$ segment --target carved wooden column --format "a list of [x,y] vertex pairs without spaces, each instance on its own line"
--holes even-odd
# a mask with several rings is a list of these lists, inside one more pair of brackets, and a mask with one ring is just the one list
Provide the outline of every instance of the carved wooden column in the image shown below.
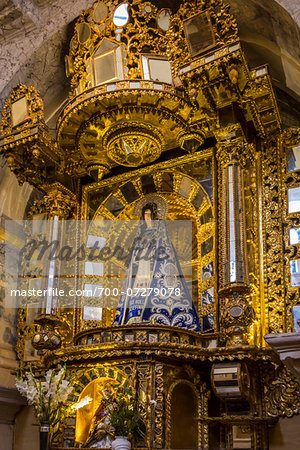
[[245,223],[244,188],[243,173],[248,153],[253,149],[241,139],[221,141],[217,146],[218,178],[218,213],[219,235],[219,307],[220,329],[228,335],[227,345],[241,345],[247,343],[245,336],[247,328],[254,318],[254,311],[248,302],[248,296],[250,292],[247,263]]

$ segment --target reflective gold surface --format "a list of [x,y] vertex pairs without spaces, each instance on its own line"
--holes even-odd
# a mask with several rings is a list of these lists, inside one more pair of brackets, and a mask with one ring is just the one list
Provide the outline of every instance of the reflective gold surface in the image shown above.
[[[281,119],[267,66],[250,69],[240,42],[236,20],[222,0],[182,1],[178,11],[159,9],[150,2],[128,0],[128,16],[119,18],[115,13],[122,0],[103,1],[82,12],[76,23],[66,67],[71,80],[70,98],[58,117],[56,139],[51,138],[44,123],[42,100],[35,88],[22,85],[16,87],[6,102],[2,113],[0,151],[21,183],[28,181],[45,195],[32,209],[31,215],[90,220],[89,233],[101,234],[97,225],[106,219],[114,221],[138,220],[136,205],[150,196],[162,195],[168,204],[168,220],[190,220],[192,224],[192,255],[183,262],[192,271],[192,297],[203,328],[200,333],[152,324],[113,326],[115,308],[101,302],[101,321],[94,315],[84,316],[79,298],[69,299],[69,308],[57,309],[56,315],[63,325],[59,331],[62,344],[58,350],[34,352],[30,340],[40,332],[34,321],[36,315],[23,308],[19,312],[17,352],[23,368],[31,363],[39,375],[47,368],[64,362],[72,373],[75,394],[67,402],[70,406],[89,393],[94,402],[78,413],[73,410],[61,421],[55,443],[57,448],[63,447],[63,441],[84,442],[98,401],[97,386],[104,378],[127,385],[146,408],[146,436],[140,448],[169,448],[178,444],[176,430],[180,429],[175,409],[190,394],[195,423],[191,435],[199,448],[209,448],[212,430],[217,430],[220,447],[231,449],[234,441],[260,449],[267,447],[267,430],[278,418],[299,413],[299,387],[262,338],[266,333],[293,332],[293,306],[299,306],[299,288],[291,275],[291,262],[300,259],[299,244],[290,241],[290,229],[299,228],[300,211],[289,208],[289,190],[299,186],[299,162],[293,149],[300,146],[300,129],[281,129]],[[215,363],[222,365],[231,362],[245,366],[249,393],[241,402],[239,415],[226,400],[222,403],[212,389],[211,366]],[[83,280],[78,275],[82,262],[78,260],[78,270],[67,279],[69,284],[80,288]],[[174,243],[183,255],[187,250],[187,233],[183,232]],[[78,245],[82,232],[78,226],[70,242]],[[231,279],[232,262],[239,266],[239,277]],[[118,233],[106,235],[112,245],[119,240]],[[245,376],[238,372],[237,383],[243,385]],[[94,299],[93,308],[99,308],[99,299]],[[231,192],[229,172],[234,173]],[[96,283],[98,278],[93,273],[89,278]]]

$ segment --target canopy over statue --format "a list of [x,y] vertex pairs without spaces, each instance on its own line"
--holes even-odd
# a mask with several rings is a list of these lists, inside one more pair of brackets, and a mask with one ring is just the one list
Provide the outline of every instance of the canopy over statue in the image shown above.
[[178,257],[169,235],[165,221],[167,213],[167,202],[162,195],[152,195],[146,197],[136,205],[135,213],[140,215],[140,221],[135,239],[133,243],[131,254],[125,277],[122,293],[120,298],[114,323],[119,324],[146,323],[156,323],[171,326],[177,326],[200,331],[199,320],[190,294],[179,263]]

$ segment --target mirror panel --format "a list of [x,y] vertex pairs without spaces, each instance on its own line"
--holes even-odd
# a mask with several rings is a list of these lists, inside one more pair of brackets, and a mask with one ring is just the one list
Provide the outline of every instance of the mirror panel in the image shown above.
[[162,174],[161,181],[161,190],[165,192],[172,192],[174,188],[173,181],[173,174],[171,173],[166,172]]
[[91,31],[89,25],[85,23],[82,23],[78,25],[77,29],[78,39],[79,43],[84,44],[90,37]]
[[294,332],[300,332],[300,307],[298,304],[297,306],[293,306],[293,318]]
[[201,257],[203,257],[209,253],[213,250],[213,237],[211,237],[205,241],[201,244]]
[[113,16],[113,21],[116,26],[121,27],[125,26],[128,22],[129,18],[128,5],[127,3],[122,3],[124,4],[119,5],[116,9]]
[[206,290],[202,293],[202,307],[204,307],[212,303],[213,303],[214,299],[214,288],[212,287]]
[[160,29],[164,30],[162,31],[166,31],[169,29],[170,23],[170,11],[167,9],[162,9],[159,13],[157,18],[157,22]]
[[136,190],[132,182],[127,182],[127,183],[121,186],[120,189],[127,202],[130,203],[138,199],[139,198],[139,194]]
[[123,64],[122,55],[122,51],[120,46],[118,46],[115,51],[116,61],[117,75],[118,79],[123,79]]
[[297,147],[292,147],[287,149],[286,151],[287,165],[287,170],[288,172],[298,170],[300,169],[300,146],[295,146]]
[[156,192],[156,187],[153,178],[153,177],[154,176],[146,174],[148,175],[143,175],[141,178],[142,188],[145,195],[151,193]]
[[191,187],[193,183],[191,179],[187,177],[183,177],[179,188],[179,194],[188,199],[191,188]]
[[102,320],[102,308],[100,307],[98,307],[84,306],[83,311],[83,320],[87,320],[100,321]]
[[214,314],[212,313],[205,316],[202,319],[202,331],[206,331],[210,329],[214,328]]
[[116,216],[124,209],[124,205],[114,196],[112,194],[104,204],[105,207],[115,216]]
[[292,260],[294,261],[290,261],[291,280],[291,286],[296,287],[296,286],[300,286],[300,260]]
[[290,213],[299,212],[300,210],[300,187],[298,187],[294,188],[288,189],[288,212]]
[[93,20],[97,23],[99,23],[105,19],[107,15],[107,7],[103,3],[99,3],[96,7],[93,14]]
[[211,262],[201,268],[201,280],[202,282],[205,281],[213,276],[213,262]]
[[11,109],[12,107],[12,122],[13,126],[15,126],[23,122],[29,117],[28,112],[28,105],[26,97],[24,96],[12,104]]
[[112,80],[116,78],[116,68],[115,53],[116,52],[112,51],[102,56],[94,58],[95,76],[95,81],[96,85]]
[[214,44],[214,37],[209,17],[207,13],[203,13],[195,16],[189,19],[184,22],[184,29],[190,52],[191,56],[193,56],[213,46]]
[[205,197],[203,190],[200,187],[196,195],[192,201],[193,206],[198,210],[200,207]]
[[85,275],[103,276],[104,272],[104,267],[103,263],[87,261],[85,263]]
[[106,238],[98,236],[90,235],[88,235],[87,242],[86,246],[89,248],[96,248],[100,250],[104,248],[106,242]]
[[293,228],[289,230],[290,238],[290,245],[295,245],[300,243],[300,228]]
[[118,47],[119,45],[107,39],[103,39],[103,40],[99,46],[98,45],[97,49],[94,54],[94,57],[106,54],[106,53],[110,52]]
[[172,76],[171,67],[169,61],[165,60],[156,59],[149,58],[149,62],[150,78],[155,81],[159,81],[164,82],[170,84],[172,84]]

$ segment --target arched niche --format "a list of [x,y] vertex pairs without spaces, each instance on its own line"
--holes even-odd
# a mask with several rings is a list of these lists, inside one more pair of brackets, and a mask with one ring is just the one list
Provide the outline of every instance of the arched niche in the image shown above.
[[86,386],[82,392],[79,397],[79,401],[82,401],[84,398],[89,397],[93,399],[90,403],[77,410],[76,415],[76,427],[75,436],[76,442],[85,443],[88,437],[91,423],[94,415],[98,408],[100,404],[103,397],[102,392],[103,387],[106,383],[111,386],[112,391],[117,387],[118,383],[117,381],[111,378],[107,377],[102,377],[92,381]]
[[[88,205],[90,209],[93,204],[97,204],[91,217],[91,231],[94,223],[107,220],[115,221],[140,220],[134,213],[135,205],[143,198],[148,195],[155,194],[163,195],[169,205],[167,220],[190,220],[192,224],[193,245],[192,252],[192,284],[193,300],[202,323],[202,331],[213,330],[215,321],[214,284],[214,269],[215,246],[214,237],[215,233],[214,210],[212,203],[212,190],[206,190],[202,184],[194,178],[177,170],[163,170],[153,173],[141,175],[121,183],[108,195],[104,188],[102,193],[96,192],[89,196]],[[103,321],[100,325],[105,326],[110,325],[111,315],[103,311]],[[183,246],[185,240],[184,235],[180,239]],[[108,233],[111,240],[113,233]],[[85,323],[84,328],[88,328],[88,323]],[[99,198],[102,199],[99,205]]]
[[[121,370],[117,368],[109,366],[100,366],[83,371],[79,371],[74,377],[72,381],[75,392],[72,396],[71,401],[72,404],[79,402],[86,397],[91,397],[92,401],[78,410],[72,409],[72,416],[76,419],[75,424],[75,441],[78,442],[84,443],[87,439],[92,419],[102,399],[101,388],[104,382],[109,382],[113,389],[122,386],[125,390],[132,389],[131,383],[126,374]],[[65,429],[68,422],[68,416],[65,422]]]
[[166,417],[167,441],[167,448],[174,449],[195,449],[199,448],[200,434],[200,430],[198,418],[200,414],[200,394],[192,383],[187,380],[177,380],[170,388],[167,399],[167,413]]

